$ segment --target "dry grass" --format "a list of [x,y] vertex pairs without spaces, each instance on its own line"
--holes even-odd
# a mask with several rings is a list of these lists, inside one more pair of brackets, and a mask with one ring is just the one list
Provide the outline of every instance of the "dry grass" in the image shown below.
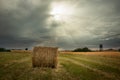
[[33,52],[30,50],[11,50],[11,52],[21,53],[28,52]]
[[59,62],[58,67],[54,69],[45,67],[39,67],[33,68],[32,65],[32,59],[31,61],[32,56],[29,52],[28,54],[23,52],[23,54],[19,53],[15,53],[9,52],[6,53],[4,52],[0,53],[0,80],[120,80],[120,52],[116,53],[117,52],[102,52],[94,53],[96,52],[75,53],[71,52],[70,54],[68,53],[59,54],[58,57]]
[[33,52],[32,63],[33,61],[33,67],[49,67],[56,68],[57,67],[57,63],[58,61],[57,60],[58,48],[46,47],[34,47]]
[[120,56],[120,52],[60,52],[63,54],[77,54],[90,55],[95,55],[108,56]]

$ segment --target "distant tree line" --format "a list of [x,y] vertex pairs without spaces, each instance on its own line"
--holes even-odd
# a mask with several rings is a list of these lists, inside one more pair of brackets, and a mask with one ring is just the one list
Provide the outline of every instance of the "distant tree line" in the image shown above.
[[10,50],[9,49],[1,48],[0,47],[0,52],[10,52]]
[[86,47],[82,48],[78,48],[72,51],[75,52],[89,52],[93,51]]
[[117,50],[120,52],[120,49]]
[[25,50],[28,50],[28,48],[25,48]]

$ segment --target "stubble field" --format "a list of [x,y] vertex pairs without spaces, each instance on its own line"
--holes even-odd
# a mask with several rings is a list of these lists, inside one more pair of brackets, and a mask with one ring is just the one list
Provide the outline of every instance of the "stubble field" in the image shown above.
[[60,52],[58,58],[59,64],[58,62],[58,67],[57,69],[45,68],[33,68],[32,65],[32,56],[30,52],[29,53],[25,52],[21,53],[9,52],[1,52],[0,55],[0,80],[120,80],[120,52],[82,52],[78,53],[70,52]]

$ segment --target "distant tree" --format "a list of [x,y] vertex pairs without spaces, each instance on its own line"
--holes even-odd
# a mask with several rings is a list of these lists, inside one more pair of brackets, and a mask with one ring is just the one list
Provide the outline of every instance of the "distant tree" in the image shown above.
[[0,52],[10,52],[10,50],[4,48],[0,48]]
[[117,50],[120,52],[120,49]]
[[99,47],[99,51],[103,51],[103,44],[100,44]]
[[28,48],[25,48],[25,50],[28,50]]
[[85,47],[81,50],[84,52],[90,52],[91,50],[86,47]]
[[0,52],[3,52],[7,49],[4,48],[0,48]]
[[89,48],[85,47],[83,48],[78,48],[72,51],[75,52],[91,52],[91,50]]
[[80,48],[76,48],[78,49],[73,50],[73,52],[81,52],[83,50]]
[[6,49],[6,52],[10,52],[12,51],[8,49],[7,51]]

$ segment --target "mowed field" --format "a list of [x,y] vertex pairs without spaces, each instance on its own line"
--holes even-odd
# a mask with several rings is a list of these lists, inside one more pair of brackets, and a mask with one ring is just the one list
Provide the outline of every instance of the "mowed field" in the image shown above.
[[120,80],[120,52],[82,52],[78,53],[68,52],[63,52],[59,53],[58,60],[58,67],[57,69],[45,68],[33,68],[32,65],[32,57],[31,53],[23,52],[24,53],[6,52],[1,52],[0,55],[0,80]]

